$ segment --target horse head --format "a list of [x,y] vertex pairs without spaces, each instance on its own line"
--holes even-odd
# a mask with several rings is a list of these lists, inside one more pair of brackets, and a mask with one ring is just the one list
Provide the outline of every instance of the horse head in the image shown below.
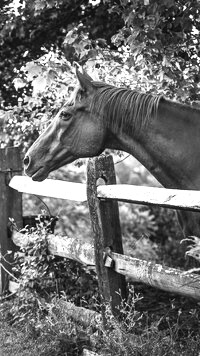
[[46,129],[38,138],[30,148],[25,156],[24,161],[25,173],[33,178],[33,180],[41,181],[45,179],[50,172],[66,164],[68,164],[79,158],[84,158],[99,155],[104,149],[104,143],[107,130],[103,121],[98,119],[99,117],[98,113],[90,110],[90,105],[97,90],[93,84],[93,80],[88,74],[84,74],[77,70],[76,73],[79,83],[78,87],[75,91],[74,103],[65,104],[60,110]]

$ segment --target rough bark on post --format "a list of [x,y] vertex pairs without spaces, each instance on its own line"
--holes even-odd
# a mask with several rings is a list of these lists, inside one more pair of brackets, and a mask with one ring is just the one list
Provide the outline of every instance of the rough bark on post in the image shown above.
[[106,248],[110,248],[114,252],[123,254],[121,231],[119,217],[118,203],[115,201],[111,201],[99,200],[97,197],[97,185],[99,184],[99,180],[105,184],[116,184],[116,180],[113,160],[111,156],[107,156],[105,157],[101,156],[90,160],[89,159],[87,171],[87,192],[89,208],[94,238],[96,269],[98,278],[99,288],[103,303],[111,303],[112,312],[115,316],[119,315],[119,307],[121,303],[121,298],[126,299],[126,285],[125,278],[114,271],[114,269],[105,267],[103,258]]
[[[8,250],[15,252],[16,248],[9,236],[9,230],[8,226],[9,222],[9,218],[13,218],[18,228],[22,228],[22,194],[14,190],[8,186],[9,181],[12,176],[13,175],[22,173],[22,166],[19,148],[15,147],[0,149],[0,230],[1,228],[0,237],[0,251],[1,255],[0,278],[0,293],[2,293],[7,289],[8,285],[8,275],[6,271],[11,272],[11,265],[13,254],[7,254]],[[5,255],[7,261],[3,260]]]

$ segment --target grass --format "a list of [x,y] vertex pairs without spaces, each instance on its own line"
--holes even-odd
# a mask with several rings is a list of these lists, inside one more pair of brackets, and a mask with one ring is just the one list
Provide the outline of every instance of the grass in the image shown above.
[[5,320],[1,320],[0,325],[1,325],[0,348],[0,356],[25,356],[48,355],[54,354],[51,351],[55,345],[49,345],[49,340],[45,337],[40,336],[36,337],[32,335],[30,331],[23,327],[13,327]]
[[[100,355],[113,356],[199,356],[200,348],[200,340],[199,335],[200,327],[199,308],[198,304],[194,301],[171,295],[151,288],[138,285],[136,289],[144,288],[143,299],[137,298],[128,306],[123,304],[125,318],[120,323],[113,319],[109,309],[107,310],[108,330],[104,331],[101,324],[96,331],[90,327],[84,328],[79,324],[74,322],[66,316],[62,309],[59,313],[59,305],[54,301],[46,314],[41,316],[39,323],[35,323],[30,318],[28,323],[24,318],[24,322],[13,325],[10,310],[12,306],[12,300],[2,303],[1,308],[0,327],[1,331],[0,344],[1,356],[66,356],[76,356],[82,355],[83,348],[87,348],[96,352]],[[53,312],[56,306],[57,312]]]

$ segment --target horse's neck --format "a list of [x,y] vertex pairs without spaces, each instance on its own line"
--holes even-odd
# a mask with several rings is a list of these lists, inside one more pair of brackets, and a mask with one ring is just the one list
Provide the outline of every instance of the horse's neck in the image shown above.
[[131,154],[141,162],[158,180],[162,185],[169,188],[188,189],[200,189],[200,112],[199,110],[163,99],[159,103],[157,119],[151,120],[148,127],[142,132],[139,137],[134,137],[134,134],[126,133],[126,129],[116,135],[110,135],[107,146],[125,151]]

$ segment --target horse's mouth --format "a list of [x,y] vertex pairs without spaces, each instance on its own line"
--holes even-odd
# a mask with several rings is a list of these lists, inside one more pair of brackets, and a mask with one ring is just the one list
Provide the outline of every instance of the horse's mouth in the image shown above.
[[28,175],[32,176],[31,177],[33,181],[40,181],[38,182],[45,180],[47,177],[49,173],[48,169],[47,171],[45,167],[41,167],[37,169],[34,173]]
[[70,156],[69,155],[66,159],[59,162],[60,161],[55,161],[55,163],[53,165],[52,162],[44,165],[46,166],[33,167],[30,163],[30,167],[27,167],[25,170],[25,174],[32,178],[33,181],[39,181],[39,182],[44,180],[48,177],[49,173],[61,167],[66,164],[68,164],[74,161],[74,157]]

